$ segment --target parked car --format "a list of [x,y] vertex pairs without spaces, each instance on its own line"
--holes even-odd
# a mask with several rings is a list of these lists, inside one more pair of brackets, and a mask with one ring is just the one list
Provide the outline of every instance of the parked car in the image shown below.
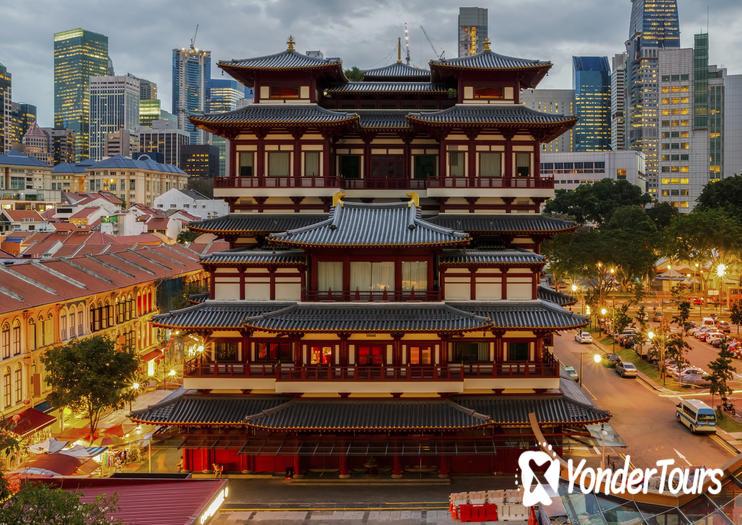
[[611,368],[615,368],[616,364],[621,361],[621,359],[618,355],[614,354],[607,354],[604,359],[603,362],[605,366]]
[[721,332],[710,332],[706,338],[706,342],[711,345],[715,347],[720,347],[722,342],[726,340],[725,334]]
[[578,333],[575,337],[575,341],[582,344],[592,343],[593,342],[593,338],[589,332],[578,332]]
[[620,345],[625,347],[627,342],[633,338],[638,335],[638,331],[634,328],[626,328],[619,336],[618,341]]
[[659,311],[656,311],[653,313],[652,320],[656,322],[661,322],[663,318],[663,313]]
[[725,333],[731,333],[731,326],[729,322],[727,321],[719,321],[717,328],[721,331]]
[[635,378],[638,374],[638,370],[636,368],[633,363],[625,361],[620,361],[616,364],[615,369],[616,373],[623,377],[631,377]]
[[704,299],[700,297],[693,297],[688,300],[694,305],[703,305],[704,303]]
[[564,366],[565,373],[566,372],[569,376],[569,377],[575,381],[579,381],[579,375],[574,368],[575,367],[569,366]]
[[696,367],[691,366],[675,372],[675,376],[679,381],[683,382],[685,378],[688,378],[692,376],[703,376],[707,374],[702,368]]

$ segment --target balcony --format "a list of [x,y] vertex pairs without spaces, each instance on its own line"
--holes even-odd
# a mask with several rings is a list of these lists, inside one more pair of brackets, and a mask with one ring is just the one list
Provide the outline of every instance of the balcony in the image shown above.
[[306,300],[311,301],[343,301],[347,302],[352,301],[367,302],[410,301],[439,301],[439,291],[435,290],[431,291],[426,290],[418,291],[413,290],[391,291],[334,291],[330,290],[326,291],[308,290],[306,293]]
[[184,376],[188,378],[271,378],[277,381],[343,381],[366,382],[407,381],[462,381],[466,379],[509,378],[559,378],[559,365],[557,361],[549,358],[539,363],[451,363],[443,365],[303,365],[268,363],[234,363],[192,362],[186,363]]
[[513,178],[491,177],[478,177],[474,178],[464,177],[447,177],[442,180],[439,178],[432,178],[427,180],[427,188],[447,188],[468,189],[472,188],[485,189],[512,188],[526,188],[549,189],[554,188],[554,178],[549,178],[519,177]]
[[335,177],[300,177],[286,176],[284,177],[216,177],[214,181],[214,188],[289,188],[340,188],[339,179]]
[[343,189],[353,190],[366,189],[406,189],[425,190],[427,186],[427,179],[408,179],[392,177],[376,177],[364,179],[341,179],[341,185]]

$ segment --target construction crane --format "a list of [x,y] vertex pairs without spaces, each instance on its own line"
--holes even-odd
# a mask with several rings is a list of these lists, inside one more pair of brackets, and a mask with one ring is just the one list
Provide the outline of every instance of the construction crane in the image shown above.
[[409,66],[411,58],[410,56],[409,41],[409,36],[408,25],[405,21],[404,26],[405,45],[406,49],[406,62]]
[[195,31],[193,36],[191,40],[190,41],[190,48],[191,50],[195,50],[195,42],[199,27],[199,24],[197,24],[195,28]]
[[420,27],[424,35],[431,47],[433,51],[435,56],[441,61],[444,57],[445,51],[444,51],[439,54],[435,48],[430,38],[425,29],[421,24]]

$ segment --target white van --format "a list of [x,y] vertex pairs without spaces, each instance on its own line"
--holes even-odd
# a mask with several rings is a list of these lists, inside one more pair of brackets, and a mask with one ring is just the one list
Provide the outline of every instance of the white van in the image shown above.
[[716,416],[714,410],[702,401],[695,399],[687,399],[683,398],[676,406],[676,416],[679,421],[690,429],[691,433],[702,432],[710,432],[715,433],[716,429]]
[[704,326],[715,326],[716,324],[714,319],[710,317],[704,317],[702,320],[701,325]]

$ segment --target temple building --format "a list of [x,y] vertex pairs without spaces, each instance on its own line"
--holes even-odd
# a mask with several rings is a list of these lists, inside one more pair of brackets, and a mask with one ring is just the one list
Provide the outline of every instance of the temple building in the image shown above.
[[503,56],[488,49],[469,57],[431,61],[429,71],[398,63],[365,72],[363,82],[348,82],[339,59],[314,58],[296,52],[291,38],[287,50],[275,55],[218,63],[221,68],[255,91],[255,104],[227,113],[192,116],[193,125],[229,140],[230,174],[216,179],[214,195],[230,202],[231,215],[191,224],[194,231],[214,233],[230,242],[231,250],[207,255],[200,262],[210,275],[210,291],[187,308],[154,317],[154,326],[199,336],[204,343],[190,349],[184,372],[184,388],[159,404],[131,414],[133,421],[159,425],[178,437],[186,470],[202,471],[220,463],[226,471],[277,472],[335,472],[342,478],[358,472],[385,475],[513,472],[520,452],[534,445],[542,433],[556,449],[590,439],[589,426],[609,421],[610,414],[560,389],[560,364],[552,352],[554,332],[584,327],[586,319],[563,308],[573,300],[540,284],[546,260],[539,252],[542,241],[576,227],[569,222],[539,215],[542,203],[553,195],[553,179],[540,177],[539,147],[575,125],[575,117],[534,112],[519,103],[520,89],[535,87],[551,67],[551,63]]

